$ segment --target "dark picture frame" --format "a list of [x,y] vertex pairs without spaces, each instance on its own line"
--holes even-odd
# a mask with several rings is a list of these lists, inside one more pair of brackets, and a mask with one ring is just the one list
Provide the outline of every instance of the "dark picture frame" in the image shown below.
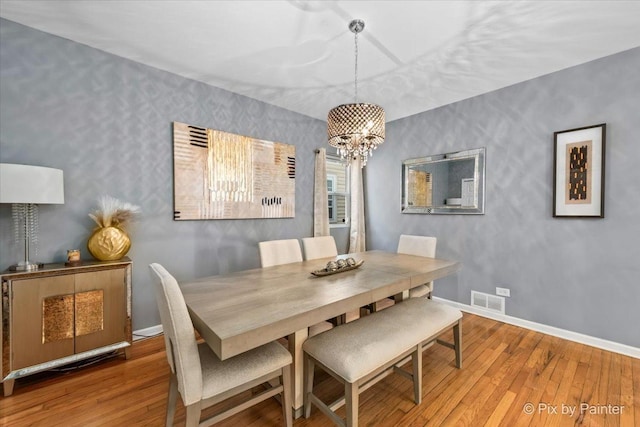
[[560,218],[604,218],[606,123],[591,126],[554,132],[553,200],[553,217]]

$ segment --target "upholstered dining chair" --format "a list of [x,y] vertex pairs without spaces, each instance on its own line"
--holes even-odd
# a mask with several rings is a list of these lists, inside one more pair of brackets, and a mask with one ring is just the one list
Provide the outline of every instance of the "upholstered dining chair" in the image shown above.
[[[316,237],[301,238],[304,252],[304,256],[305,260],[311,260],[330,257],[337,257],[338,253],[336,244],[333,236],[320,236]],[[346,323],[347,319],[347,314],[343,314],[339,316],[328,320],[328,322],[335,326]],[[355,315],[349,317],[357,317],[357,311]],[[310,329],[310,334],[313,332]]]
[[[436,237],[412,235],[406,235],[400,235],[397,253],[426,257],[435,259],[437,239]],[[421,285],[410,290],[410,297],[424,297],[431,298],[431,294],[433,291],[433,281]]]
[[[302,254],[300,245],[297,239],[287,239],[283,240],[276,240],[259,242],[259,248],[261,263],[262,268],[302,261]],[[329,321],[323,322],[313,325],[308,328],[308,332],[309,336],[315,335],[331,328],[334,323],[339,323],[339,320],[333,322]]]
[[303,260],[300,245],[297,239],[285,239],[283,240],[275,240],[259,242],[259,249],[261,264],[262,268],[278,265],[302,261]]
[[[408,235],[400,235],[397,251],[397,253],[403,254],[420,256],[434,258],[436,249],[437,238],[428,236]],[[433,282],[429,282],[410,289],[409,296],[411,298],[425,297],[430,299],[433,288]],[[361,310],[361,315],[365,315],[369,311],[374,312],[394,304],[392,297],[372,303]]]
[[[210,425],[227,418],[249,407],[276,395],[281,395],[284,421],[287,427],[292,427],[290,366],[292,362],[292,356],[282,345],[272,342],[223,361],[218,358],[206,343],[198,343],[182,292],[175,278],[160,264],[154,263],[149,266],[156,276],[156,297],[164,333],[167,358],[171,369],[170,384],[167,402],[166,425],[172,427],[178,392],[186,408],[186,426]],[[265,390],[214,414],[205,420],[200,421],[201,410],[226,400],[262,384],[266,386]]]
[[338,254],[337,247],[333,236],[321,236],[317,237],[312,237],[302,238],[302,244],[304,251],[305,260],[311,260],[328,257],[336,257]]

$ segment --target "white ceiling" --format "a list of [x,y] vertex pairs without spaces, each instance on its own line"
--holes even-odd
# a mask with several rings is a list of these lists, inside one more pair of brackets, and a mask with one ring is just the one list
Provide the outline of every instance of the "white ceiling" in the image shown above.
[[287,1],[192,1],[0,0],[0,16],[7,19],[161,69],[324,120],[329,108],[354,100],[354,37],[347,27],[351,18],[363,19],[367,26],[359,38],[359,101],[376,103],[384,107],[389,121],[444,105],[621,51],[640,46],[640,1]]

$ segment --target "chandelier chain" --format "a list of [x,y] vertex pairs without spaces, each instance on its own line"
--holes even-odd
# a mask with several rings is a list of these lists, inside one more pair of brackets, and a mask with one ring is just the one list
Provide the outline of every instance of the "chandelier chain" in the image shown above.
[[355,74],[354,78],[355,84],[355,103],[359,102],[358,101],[358,32],[355,32]]

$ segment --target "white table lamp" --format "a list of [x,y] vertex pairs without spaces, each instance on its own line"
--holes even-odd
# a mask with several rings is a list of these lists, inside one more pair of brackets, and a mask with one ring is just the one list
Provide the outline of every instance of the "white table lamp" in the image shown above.
[[0,203],[11,203],[15,229],[16,241],[24,237],[24,260],[13,266],[9,269],[24,271],[37,270],[42,264],[31,262],[29,258],[30,245],[37,243],[38,213],[37,204],[64,204],[63,170],[45,167],[15,164],[0,163]]

